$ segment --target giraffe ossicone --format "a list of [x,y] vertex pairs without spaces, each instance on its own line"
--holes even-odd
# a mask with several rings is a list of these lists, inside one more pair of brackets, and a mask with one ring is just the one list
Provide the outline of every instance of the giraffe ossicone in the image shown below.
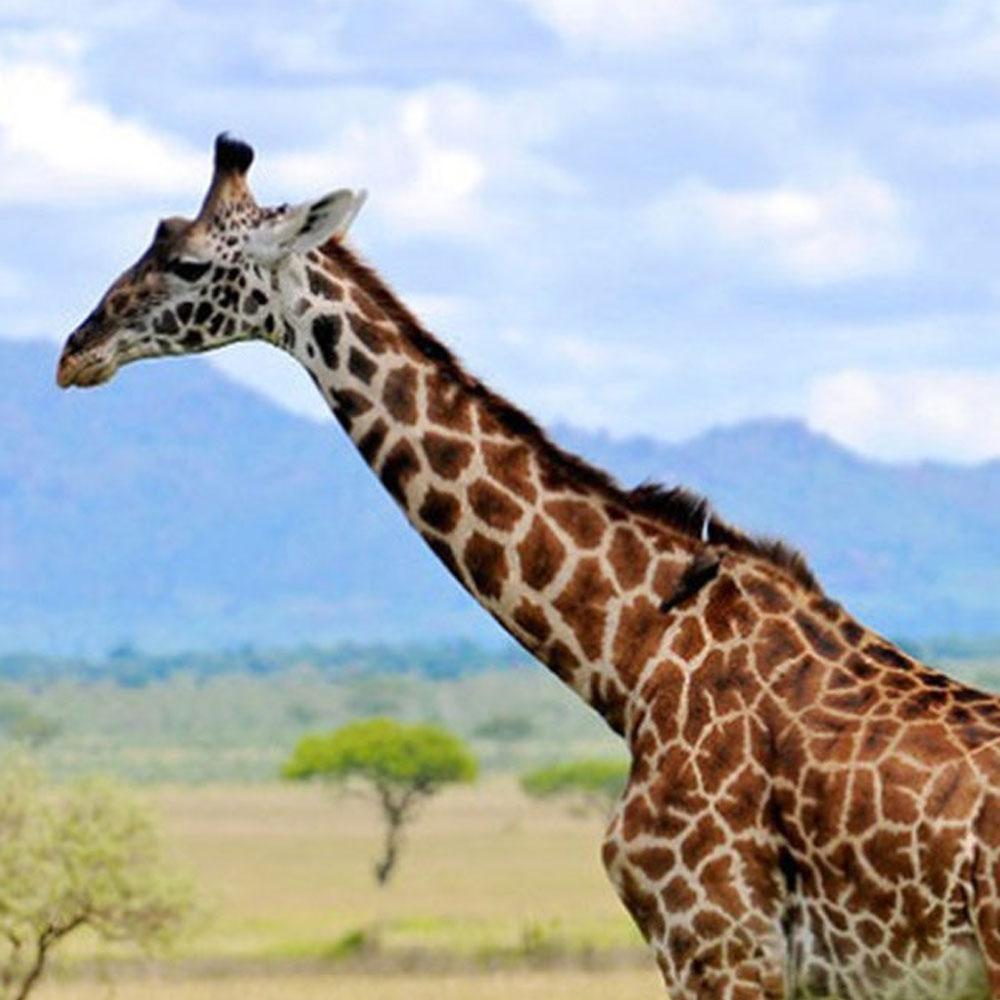
[[260,208],[246,186],[251,147],[225,136],[217,139],[213,183],[196,218],[164,220],[146,252],[110,288],[65,345],[57,375],[60,386],[99,384],[133,359],[201,352],[243,339],[265,339],[302,363],[361,454],[447,569],[499,623],[622,734],[632,754],[631,776],[604,838],[603,858],[615,887],[653,949],[671,997],[752,1000],[799,997],[890,998],[1000,996],[1000,698],[962,685],[912,659],[861,625],[823,593],[800,556],[783,545],[755,540],[714,516],[702,499],[679,489],[623,489],[604,473],[552,444],[533,420],[470,376],[342,239],[364,195],[342,190],[304,207]]

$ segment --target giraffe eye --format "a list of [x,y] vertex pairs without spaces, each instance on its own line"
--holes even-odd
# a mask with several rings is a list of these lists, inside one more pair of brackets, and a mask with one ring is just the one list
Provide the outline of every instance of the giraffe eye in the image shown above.
[[197,280],[205,274],[211,267],[211,263],[190,259],[176,258],[168,261],[165,268],[185,281],[192,282]]

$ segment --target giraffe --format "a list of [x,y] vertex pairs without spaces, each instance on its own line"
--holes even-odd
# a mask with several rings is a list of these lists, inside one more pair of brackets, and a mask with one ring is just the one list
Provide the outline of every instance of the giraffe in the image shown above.
[[631,776],[607,828],[601,855],[614,886],[653,951],[670,997],[751,1000],[803,997],[932,999],[1000,995],[1000,698],[963,685],[914,660],[859,623],[825,594],[799,554],[782,544],[753,538],[717,517],[705,500],[679,488],[623,488],[601,471],[554,445],[533,420],[471,376],[343,240],[365,194],[343,189],[304,205],[261,208],[248,190],[252,148],[223,134],[216,140],[213,179],[197,217],[161,221],[147,251],[110,288],[66,342],[56,374],[59,386],[93,386],[138,358],[195,353],[249,338],[270,342],[299,360],[360,453],[445,567],[512,636],[604,718],[632,752]]

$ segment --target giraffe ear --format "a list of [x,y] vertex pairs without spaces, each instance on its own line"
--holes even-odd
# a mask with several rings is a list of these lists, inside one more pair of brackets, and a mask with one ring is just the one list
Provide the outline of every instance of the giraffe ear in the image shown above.
[[322,245],[332,238],[342,239],[360,210],[367,196],[365,190],[355,191],[341,189],[315,201],[302,203],[263,223],[249,236],[245,249],[248,255],[260,263],[274,267],[290,254],[303,253]]

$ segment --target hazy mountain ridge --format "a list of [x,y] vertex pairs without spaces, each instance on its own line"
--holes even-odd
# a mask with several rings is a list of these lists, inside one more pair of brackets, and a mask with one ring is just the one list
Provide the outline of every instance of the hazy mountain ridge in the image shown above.
[[[289,645],[305,641],[431,639],[456,633],[480,639],[498,635],[496,626],[460,591],[413,533],[338,428],[298,419],[193,360],[130,367],[108,388],[61,394],[51,382],[56,350],[51,344],[0,342],[4,387],[0,408],[0,647],[95,653],[124,640],[160,649],[252,642]],[[967,468],[935,464],[899,466],[871,462],[792,421],[759,421],[714,430],[679,445],[644,438],[620,441],[570,428],[555,428],[556,438],[632,483],[653,478],[703,491],[726,517],[746,528],[782,535],[805,550],[829,592],[884,633],[915,636],[1000,630],[1000,461]]]

